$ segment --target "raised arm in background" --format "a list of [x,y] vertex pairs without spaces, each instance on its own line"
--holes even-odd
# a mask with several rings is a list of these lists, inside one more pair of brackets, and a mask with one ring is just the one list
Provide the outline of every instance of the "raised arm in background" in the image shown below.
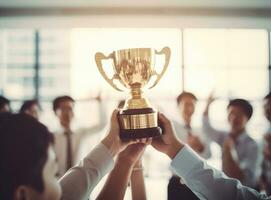
[[224,137],[226,132],[218,130],[213,127],[210,122],[209,113],[210,106],[215,100],[212,93],[211,93],[207,100],[206,106],[204,111],[203,114],[202,121],[202,125],[203,131],[206,135],[208,137],[212,140],[213,140],[219,144],[222,145],[221,141],[221,137]]

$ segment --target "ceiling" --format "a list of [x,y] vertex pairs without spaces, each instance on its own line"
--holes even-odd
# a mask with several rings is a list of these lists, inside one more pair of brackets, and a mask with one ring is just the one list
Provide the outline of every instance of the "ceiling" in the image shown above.
[[271,8],[271,0],[22,0],[0,0],[0,7],[26,8],[27,7],[88,7],[178,7],[201,8],[251,8],[256,9],[267,8]]

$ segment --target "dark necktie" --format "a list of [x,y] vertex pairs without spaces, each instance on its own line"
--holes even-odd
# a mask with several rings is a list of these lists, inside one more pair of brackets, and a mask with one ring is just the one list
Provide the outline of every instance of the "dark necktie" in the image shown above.
[[65,131],[66,141],[67,139],[66,152],[66,170],[69,170],[72,166],[73,161],[72,156],[72,142],[71,137],[72,133],[71,131],[67,131],[66,133]]
[[186,123],[185,128],[187,132],[187,135],[190,136],[191,134],[192,129],[190,125],[191,124],[187,124]]

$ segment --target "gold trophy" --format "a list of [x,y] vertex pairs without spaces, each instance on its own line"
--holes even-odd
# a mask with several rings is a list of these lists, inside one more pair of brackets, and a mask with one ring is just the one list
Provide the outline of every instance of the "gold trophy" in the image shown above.
[[[143,92],[142,90],[150,80],[153,75],[157,78],[149,89],[154,87],[162,77],[168,66],[171,52],[169,47],[164,47],[161,51],[157,51],[151,48],[141,48],[123,49],[114,51],[107,56],[99,52],[95,54],[95,60],[100,73],[109,84],[118,91],[123,91],[114,82],[114,80],[118,80],[122,85],[131,91],[131,98],[125,101],[124,108],[119,112],[120,134],[120,139],[130,139],[154,137],[161,135],[161,130],[158,126],[158,115],[156,110],[152,107],[147,99],[143,97]],[[155,62],[155,54],[161,55],[165,54],[165,63],[162,72],[158,74],[154,68]],[[113,61],[114,74],[110,79],[106,74],[102,64],[102,60],[106,60],[111,58]]]

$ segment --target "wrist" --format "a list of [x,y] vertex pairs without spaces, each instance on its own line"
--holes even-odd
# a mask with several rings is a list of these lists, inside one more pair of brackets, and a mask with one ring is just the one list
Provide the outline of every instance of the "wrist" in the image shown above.
[[184,146],[184,144],[177,140],[170,146],[170,147],[168,151],[166,153],[171,159],[175,159],[174,158],[177,154]]
[[137,166],[139,167],[134,166],[132,170],[133,174],[135,172],[142,172],[144,170],[143,166]]
[[137,161],[134,165],[134,167],[142,167],[142,162],[140,158],[138,161],[137,159]]
[[133,165],[130,165],[125,162],[121,162],[121,161],[117,159],[116,162],[114,169],[120,171],[125,172],[123,171],[128,171],[132,172],[133,168]]
[[232,155],[231,150],[227,149],[223,149],[222,152],[222,157],[227,160],[228,160],[232,158]]
[[116,162],[121,164],[122,165],[132,167],[135,165],[135,162],[130,159],[128,158],[130,157],[124,156],[118,156]]
[[101,142],[101,143],[105,145],[112,156],[113,158],[119,151],[119,146],[117,140],[113,138],[111,138],[108,136],[104,138]]

